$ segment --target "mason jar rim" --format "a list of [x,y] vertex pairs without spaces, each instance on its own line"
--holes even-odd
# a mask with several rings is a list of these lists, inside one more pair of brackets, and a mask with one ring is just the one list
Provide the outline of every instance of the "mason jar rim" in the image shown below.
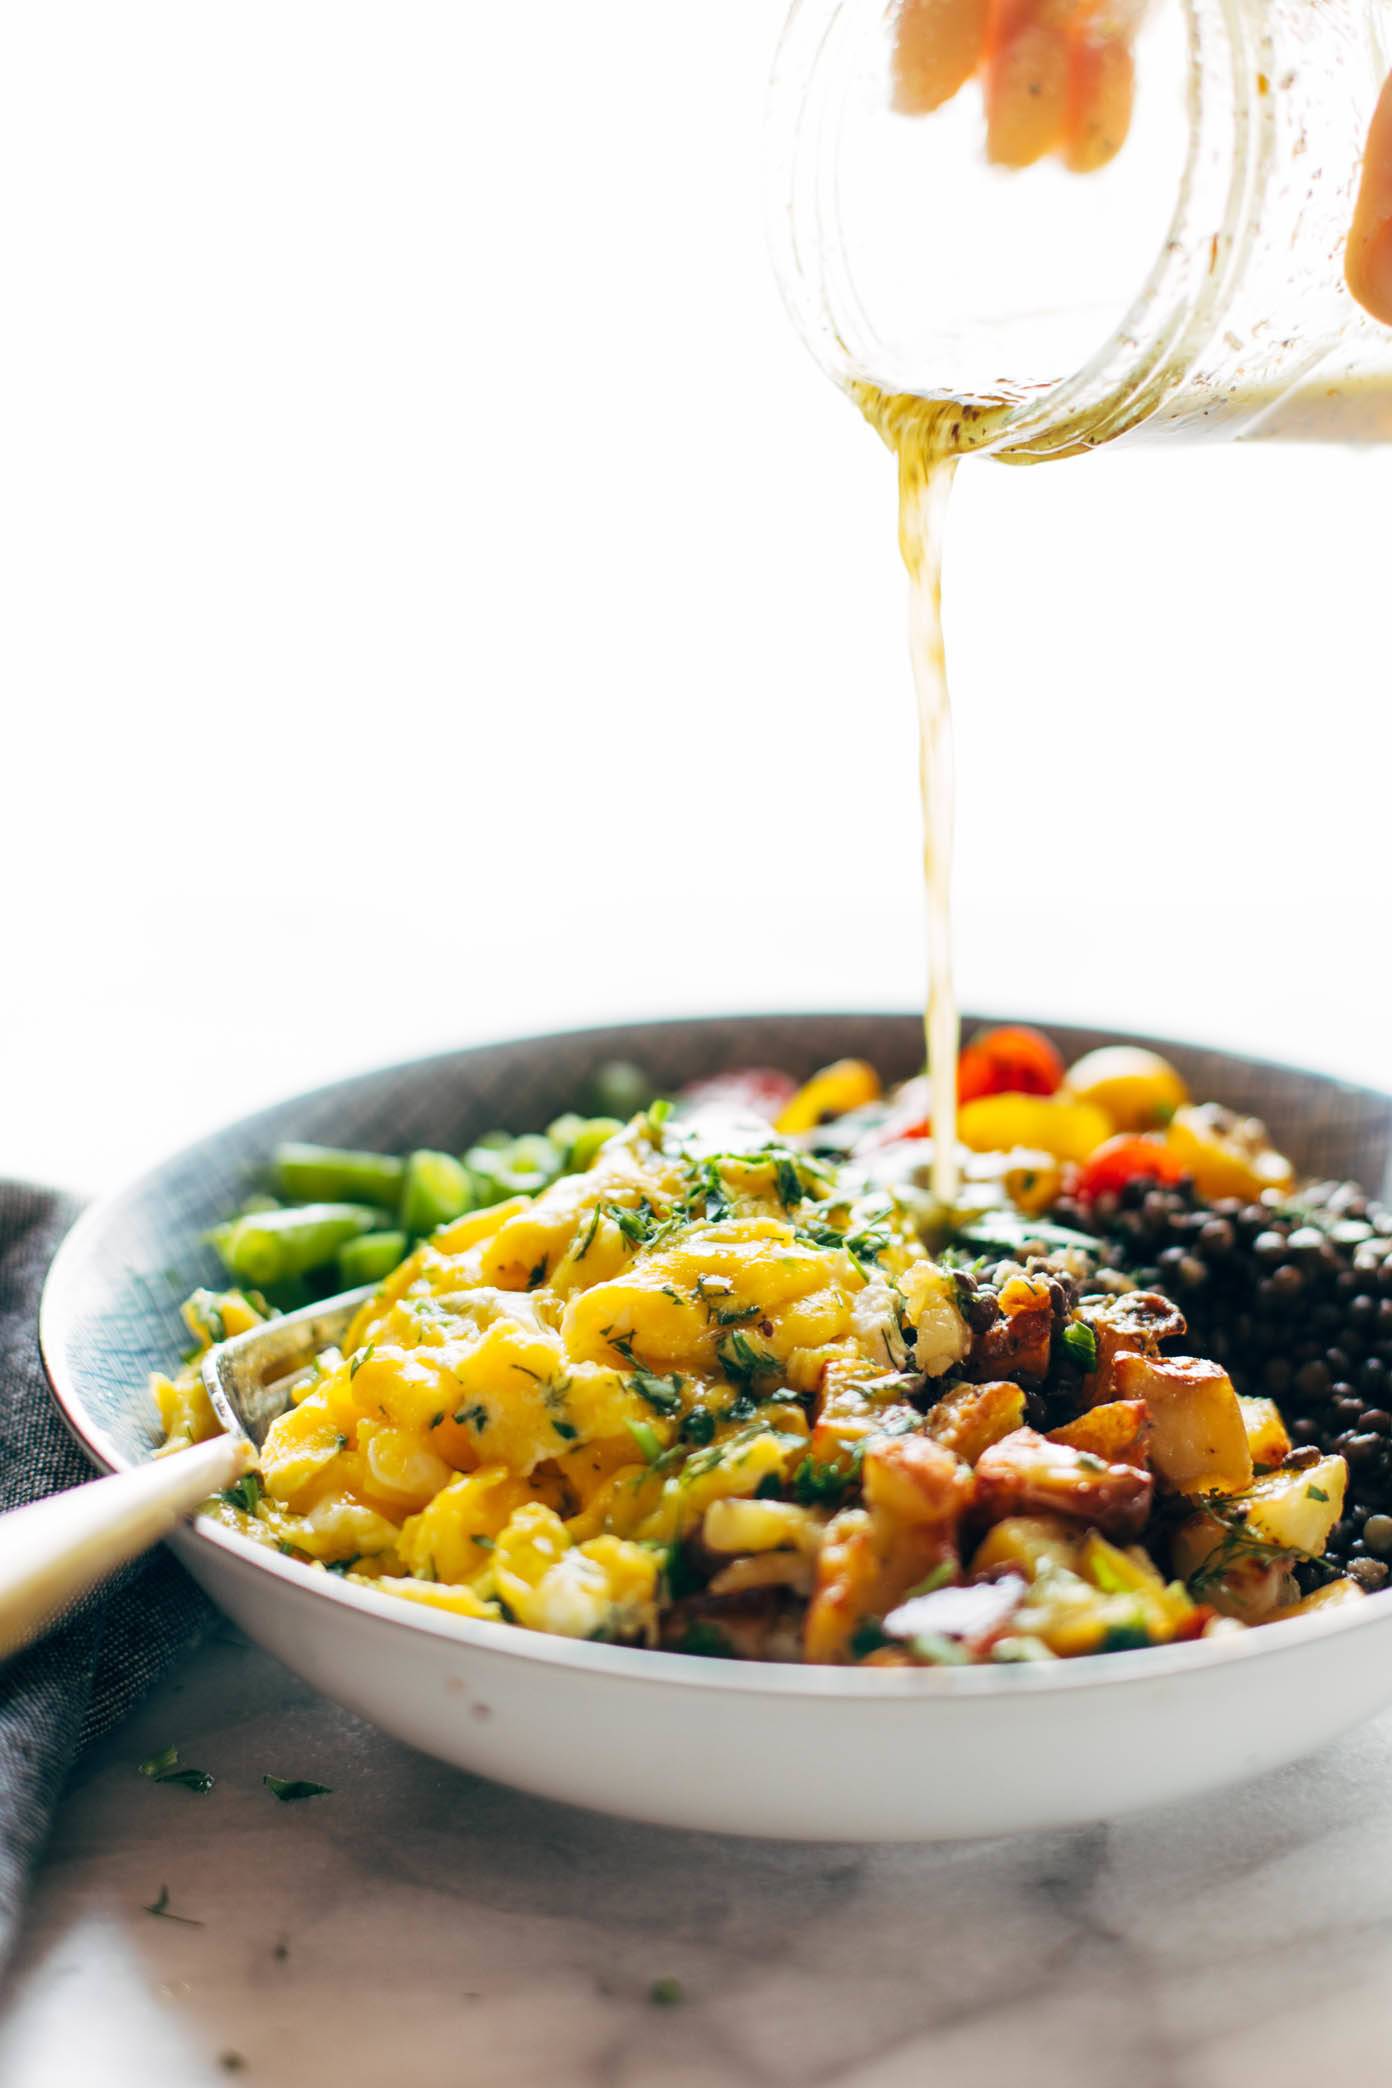
[[[1257,92],[1258,38],[1245,0],[1182,0],[1188,47],[1187,133],[1185,159],[1167,232],[1143,282],[1110,333],[1075,369],[1004,401],[980,447],[1008,461],[1032,461],[1098,447],[1148,418],[1183,382],[1220,324],[1230,289],[1244,271],[1275,146],[1270,99]],[[828,271],[840,243],[834,139],[826,139],[823,70],[834,58],[837,25],[868,0],[793,0],[775,56],[767,112],[769,242],[779,287],[796,328],[815,357],[839,385],[883,386],[883,373],[865,367],[841,336],[828,292]],[[874,0],[883,18],[897,12],[898,0]],[[922,395],[935,397],[931,371],[925,371]],[[805,135],[810,116],[818,134]]]

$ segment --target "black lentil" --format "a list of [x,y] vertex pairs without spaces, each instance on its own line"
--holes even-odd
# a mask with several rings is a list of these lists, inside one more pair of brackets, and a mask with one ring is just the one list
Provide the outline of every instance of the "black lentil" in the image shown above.
[[1187,1182],[1169,1188],[1134,1181],[1089,1205],[1063,1198],[1050,1217],[1105,1242],[1094,1288],[1121,1275],[1171,1294],[1189,1321],[1184,1350],[1212,1356],[1229,1371],[1239,1392],[1275,1398],[1296,1446],[1313,1451],[1337,1450],[1350,1461],[1350,1494],[1327,1555],[1368,1588],[1389,1576],[1379,1554],[1392,1558],[1392,1213],[1351,1182],[1315,1183],[1289,1201],[1272,1192],[1255,1204],[1227,1198],[1206,1204]]

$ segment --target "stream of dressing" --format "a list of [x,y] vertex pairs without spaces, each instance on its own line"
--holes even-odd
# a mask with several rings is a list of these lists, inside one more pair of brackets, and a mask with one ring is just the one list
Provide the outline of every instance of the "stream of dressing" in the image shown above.
[[862,411],[897,457],[899,478],[899,544],[909,580],[909,645],[918,716],[918,765],[926,923],[927,982],[924,1025],[932,1127],[932,1190],[940,1204],[954,1205],[958,1192],[957,1091],[959,1020],[954,981],[952,923],[952,865],[954,809],[952,726],[941,611],[943,529],[958,457],[981,445],[1008,410],[1003,403],[934,400],[910,395],[889,395],[861,385],[853,393]]

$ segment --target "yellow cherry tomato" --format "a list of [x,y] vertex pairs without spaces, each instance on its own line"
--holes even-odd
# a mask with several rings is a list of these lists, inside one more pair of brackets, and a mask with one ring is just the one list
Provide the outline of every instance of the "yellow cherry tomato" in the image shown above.
[[1081,1162],[1114,1131],[1110,1118],[1092,1103],[1061,1094],[1048,1096],[1007,1093],[981,1097],[963,1105],[958,1114],[958,1134],[961,1142],[975,1152],[1010,1151],[1021,1146],[1051,1155],[1054,1159]]
[[1232,1196],[1254,1201],[1266,1189],[1288,1190],[1294,1181],[1291,1162],[1271,1147],[1265,1128],[1256,1118],[1241,1118],[1213,1103],[1178,1108],[1165,1134],[1165,1144],[1185,1172],[1193,1176],[1198,1193],[1209,1201]]
[[1137,1045],[1114,1045],[1099,1048],[1084,1055],[1065,1074],[1065,1093],[1099,1107],[1110,1119],[1116,1131],[1131,1132],[1162,1128],[1190,1099],[1185,1083],[1175,1068],[1162,1056]]
[[804,1132],[827,1120],[877,1100],[881,1092],[881,1085],[875,1070],[865,1061],[843,1058],[813,1075],[784,1107],[776,1119],[775,1129],[785,1135]]

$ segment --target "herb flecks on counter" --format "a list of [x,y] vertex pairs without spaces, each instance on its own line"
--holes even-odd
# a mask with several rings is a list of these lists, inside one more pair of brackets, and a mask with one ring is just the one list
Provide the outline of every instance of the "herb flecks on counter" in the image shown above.
[[332,1788],[316,1782],[300,1779],[285,1779],[264,1773],[262,1783],[280,1802],[287,1803],[332,1794]]
[[213,1790],[216,1779],[208,1771],[180,1765],[178,1749],[171,1744],[138,1764],[138,1774],[156,1783],[176,1785],[200,1794]]

